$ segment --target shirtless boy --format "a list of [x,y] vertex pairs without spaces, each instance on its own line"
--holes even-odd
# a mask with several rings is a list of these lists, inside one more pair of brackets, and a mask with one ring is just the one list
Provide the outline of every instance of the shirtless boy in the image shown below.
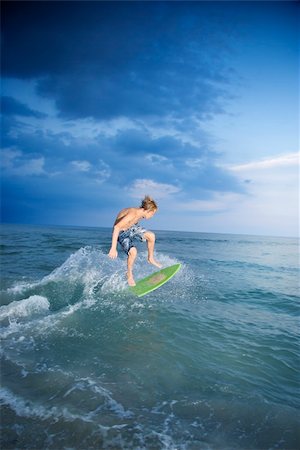
[[109,257],[113,259],[117,258],[118,254],[117,249],[117,242],[119,242],[125,252],[128,256],[127,263],[127,276],[129,286],[135,286],[132,269],[137,255],[137,250],[133,242],[134,238],[140,241],[147,241],[148,253],[148,262],[160,268],[161,264],[154,259],[154,254],[155,234],[142,228],[138,223],[142,219],[150,219],[156,212],[158,208],[154,200],[147,196],[145,196],[140,207],[125,208],[118,214],[113,227],[112,241],[111,248],[108,254]]

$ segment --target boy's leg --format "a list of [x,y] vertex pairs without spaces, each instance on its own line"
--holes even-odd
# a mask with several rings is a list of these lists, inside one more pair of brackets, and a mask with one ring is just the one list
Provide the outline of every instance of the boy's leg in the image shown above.
[[148,252],[148,262],[159,268],[163,267],[162,266],[161,264],[157,262],[154,258],[154,251],[155,239],[155,235],[153,232],[149,231],[147,231],[143,235],[147,242]]
[[137,250],[135,247],[131,247],[128,253],[127,266],[127,274],[128,282],[129,286],[135,286],[135,281],[134,281],[132,269],[133,269],[133,265],[137,255]]

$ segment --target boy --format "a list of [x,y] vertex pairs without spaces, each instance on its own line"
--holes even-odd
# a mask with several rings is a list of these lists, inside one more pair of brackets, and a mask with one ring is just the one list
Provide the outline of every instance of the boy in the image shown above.
[[115,221],[113,229],[111,249],[108,254],[109,257],[113,259],[117,258],[117,243],[118,241],[128,256],[127,263],[127,277],[129,286],[135,286],[135,282],[132,274],[133,265],[137,255],[137,250],[132,240],[137,239],[141,241],[147,241],[148,253],[148,262],[159,268],[163,266],[154,259],[154,254],[155,234],[142,228],[138,223],[140,219],[150,219],[156,212],[158,208],[154,200],[148,196],[145,196],[139,208],[137,207],[126,208],[119,212]]

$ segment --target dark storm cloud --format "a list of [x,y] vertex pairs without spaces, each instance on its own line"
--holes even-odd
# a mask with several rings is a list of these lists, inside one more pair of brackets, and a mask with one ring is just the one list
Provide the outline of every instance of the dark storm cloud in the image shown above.
[[202,197],[204,190],[232,191],[241,192],[243,188],[236,178],[217,165],[218,155],[206,146],[198,146],[184,142],[178,138],[170,136],[164,136],[154,139],[148,132],[140,130],[127,130],[114,137],[102,142],[103,148],[107,148],[107,159],[114,162],[114,170],[118,173],[117,177],[123,185],[144,174],[145,178],[151,178],[162,183],[166,181],[174,182],[180,186],[182,190],[197,197]]
[[[217,5],[204,5],[200,2],[172,2],[172,4],[155,2],[13,2],[5,4],[3,15],[3,73],[7,76],[39,79],[39,93],[55,100],[61,115],[69,118],[90,117],[105,119],[121,116],[139,118],[151,116],[181,118],[192,116],[202,119],[223,110],[223,101],[229,97],[224,86],[229,83],[232,73],[225,61],[235,28],[231,5],[226,12]],[[223,20],[223,28],[218,26]]]
[[46,115],[38,111],[36,111],[30,108],[25,104],[18,101],[11,97],[6,96],[2,96],[1,99],[1,113],[6,116],[24,116],[29,117],[42,118],[46,117]]
[[[3,142],[5,149],[3,168],[6,217],[24,216],[36,221],[39,212],[46,221],[56,211],[65,216],[73,209],[82,213],[100,202],[102,210],[122,202],[124,194],[130,197],[131,187],[139,185],[138,179],[146,186],[165,186],[171,192],[176,192],[180,200],[207,198],[211,192],[240,192],[244,189],[233,176],[217,165],[218,155],[212,148],[199,123],[223,112],[227,101],[231,99],[232,84],[237,75],[228,62],[235,43],[237,7],[230,4],[225,8],[220,3],[196,2],[26,2],[4,2],[2,14],[2,73],[5,79],[29,82],[35,92],[24,97],[34,106],[48,99],[56,105],[47,118],[16,98],[23,98],[20,85],[15,99],[11,88],[4,99]],[[114,128],[111,134],[100,131],[90,139],[82,127],[82,135],[67,130],[85,118],[88,127],[98,123],[103,127],[106,120],[121,118],[127,121],[127,126],[110,125]],[[43,202],[47,202],[47,211],[43,211]],[[47,111],[46,101],[43,111]]]

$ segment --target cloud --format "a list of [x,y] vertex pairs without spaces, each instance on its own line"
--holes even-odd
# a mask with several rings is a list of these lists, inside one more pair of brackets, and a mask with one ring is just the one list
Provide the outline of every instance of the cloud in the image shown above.
[[[148,189],[159,197],[180,194],[182,198],[202,199],[208,191],[240,191],[241,187],[232,174],[216,165],[216,154],[210,145],[208,135],[201,129],[201,123],[224,111],[225,102],[231,97],[230,84],[235,75],[229,70],[226,60],[236,29],[235,21],[227,10],[196,2],[187,5],[150,2],[142,3],[76,2],[72,5],[65,2],[18,4],[18,12],[8,1],[4,6],[5,10],[2,72],[5,78],[5,95],[11,99],[11,110],[23,107],[22,120],[7,115],[4,136],[5,146],[18,148],[22,153],[22,161],[28,165],[23,174],[56,174],[55,185],[64,186],[67,178],[71,188],[69,195],[74,197],[74,201],[86,191],[96,202],[99,197],[97,189],[102,189],[121,201],[121,193],[131,196],[139,189]],[[219,26],[224,19],[230,25],[230,32]],[[49,113],[44,115],[34,114],[37,110]],[[14,176],[11,166],[5,173]],[[206,19],[206,13],[210,18],[209,24]]]
[[168,197],[179,192],[180,188],[174,185],[170,184],[163,183],[159,183],[151,179],[135,179],[132,185],[127,188],[130,196],[134,198],[141,198],[145,195],[149,195],[157,199],[160,199]]
[[1,113],[8,116],[12,115],[17,116],[33,117],[38,118],[42,118],[46,117],[46,115],[38,111],[32,109],[25,104],[21,102],[18,101],[12,97],[6,96],[2,96],[1,99]]
[[43,156],[36,158],[27,158],[21,151],[13,149],[4,149],[2,153],[1,164],[3,170],[7,173],[12,176],[20,176],[24,177],[46,175],[45,166],[45,159]]
[[12,149],[3,149],[1,153],[1,167],[5,169],[12,167],[14,163],[14,159],[15,160],[23,155],[22,154],[18,149],[10,148]]
[[292,153],[289,153],[276,156],[273,157],[251,162],[245,164],[237,165],[230,166],[229,169],[235,172],[244,172],[255,170],[269,170],[277,168],[293,166],[299,165],[299,161],[300,153],[296,152]]
[[[180,215],[176,220],[177,211],[183,211],[187,222],[194,224],[194,229],[199,230],[223,233],[240,233],[253,235],[258,234],[262,235],[293,236],[299,236],[299,166],[294,154],[285,159],[280,155],[268,159],[270,164],[260,165],[261,160],[257,161],[258,165],[249,162],[244,164],[243,170],[234,172],[241,182],[248,181],[246,192],[206,192],[207,198],[187,198],[182,202],[180,196],[175,200],[171,198],[163,207],[167,210],[172,224],[181,221]],[[248,182],[251,177],[251,183]]]
[[[82,189],[90,189],[91,183],[106,185],[105,189],[110,192],[122,192],[126,186],[132,186],[133,180],[148,179],[162,186],[175,186],[177,190],[171,192],[180,193],[181,197],[200,199],[207,196],[207,191],[235,191],[239,192],[243,189],[240,182],[227,170],[217,166],[218,157],[213,151],[202,143],[198,146],[183,141],[177,136],[166,136],[154,137],[150,131],[140,124],[136,124],[135,128],[121,129],[117,132],[108,134],[100,132],[90,133],[88,139],[84,130],[81,136],[79,130],[83,125],[81,120],[71,122],[61,122],[57,130],[53,125],[52,120],[42,119],[42,125],[35,119],[28,124],[12,122],[12,126],[3,137],[4,144],[13,146],[29,159],[40,157],[41,150],[47,164],[47,173],[56,175],[55,182],[64,185],[67,174],[72,175],[71,186],[80,185]],[[92,129],[95,121],[91,119],[90,123],[85,119],[84,128]],[[74,197],[78,194],[78,190],[74,188]],[[74,136],[76,129],[79,134]],[[131,191],[126,191],[129,196]]]
[[198,169],[204,168],[207,164],[207,158],[188,158],[185,162],[186,166],[193,168]]
[[39,158],[31,159],[29,160],[25,163],[17,168],[14,169],[17,174],[25,176],[38,175],[42,175],[46,174],[44,167],[45,165],[45,160],[44,156]]
[[104,162],[104,161],[100,159],[97,164],[95,168],[95,174],[96,178],[95,179],[98,184],[102,184],[103,183],[110,178],[111,174],[111,170],[108,164]]
[[282,154],[267,158],[231,167],[236,176],[247,183],[247,195],[243,196],[230,212],[222,215],[221,219],[225,226],[237,227],[251,234],[262,234],[269,235],[271,229],[273,234],[281,235],[282,233],[294,236],[298,235],[299,215],[299,152]]
[[[123,119],[100,122],[92,118],[78,119],[68,121],[50,116],[39,119],[34,117],[22,118],[22,122],[11,118],[3,137],[7,144],[11,145],[22,140],[22,144],[32,148],[34,139],[34,146],[41,148],[48,153],[48,157],[58,154],[66,155],[66,147],[70,147],[67,153],[73,152],[73,161],[85,161],[84,151],[90,159],[91,151],[96,154],[96,146],[98,146],[97,157],[101,152],[101,156],[104,161],[107,156],[112,155],[117,163],[117,157],[142,157],[148,166],[158,166],[164,164],[164,166],[186,162],[189,167],[199,166],[199,160],[208,162],[218,156],[211,147],[206,134],[198,129],[198,142],[193,143],[186,141],[180,132],[175,135],[167,128],[161,129],[157,136],[152,122],[149,127],[147,122]],[[83,150],[74,156],[79,147]],[[44,102],[41,97],[41,107]]]
[[91,164],[87,161],[83,161],[85,160],[81,161],[71,161],[71,163],[75,170],[81,172],[89,172],[91,168]]
[[[117,8],[108,2],[77,2],[72,4],[52,2],[18,5],[18,12],[7,2],[5,6],[5,20],[3,24],[4,46],[2,51],[4,76],[36,80],[38,92],[43,96],[54,100],[61,117],[71,119],[91,117],[103,120],[125,117],[134,120],[160,118],[168,119],[169,123],[190,117],[184,127],[193,117],[204,120],[224,111],[224,102],[232,96],[227,92],[235,73],[227,67],[226,60],[230,47],[235,45],[234,37],[238,23],[233,16],[237,13],[234,8],[225,9],[217,6],[204,5],[200,2],[172,4],[156,2],[141,3],[119,2]],[[231,29],[219,27],[223,20]],[[205,14],[210,14],[209,24]]]
[[75,171],[85,174],[89,177],[90,180],[94,180],[96,183],[101,184],[108,180],[111,175],[111,170],[108,164],[106,164],[103,160],[99,159],[94,165],[88,161],[84,160],[75,161],[71,161],[71,165]]
[[[218,166],[218,155],[207,145],[195,145],[182,141],[179,137],[171,136],[154,137],[144,127],[139,129],[122,131],[115,136],[102,142],[101,147],[108,148],[107,157],[114,160],[113,165],[115,172],[120,183],[127,184],[134,179],[140,178],[141,172],[145,173],[145,178],[154,180],[160,183],[176,183],[183,192],[192,190],[195,197],[200,198],[202,190],[231,191],[244,191],[243,186],[232,173],[225,168]],[[186,164],[190,161],[198,160],[196,164]],[[198,162],[201,158],[201,167]]]
[[[3,142],[5,149],[2,160],[5,220],[17,217],[21,220],[58,220],[71,223],[71,217],[98,217],[100,225],[104,216],[109,218],[111,209],[125,206],[130,199],[149,194],[160,200],[167,218],[172,211],[174,220],[178,220],[178,204],[183,212],[181,228],[186,228],[186,216],[192,229],[197,216],[204,220],[211,215],[219,217],[221,228],[231,214],[236,223],[251,224],[251,216],[261,218],[270,212],[270,221],[281,219],[275,199],[280,198],[286,208],[294,194],[296,154],[278,155],[266,160],[256,157],[248,163],[225,165],[226,155],[218,153],[219,143],[213,123],[209,135],[207,124],[218,115],[225,113],[227,106],[239,93],[240,80],[237,73],[235,50],[245,49],[252,40],[254,26],[249,28],[251,37],[246,40],[240,33],[243,29],[243,20],[252,6],[239,3],[201,2],[4,2],[2,53],[2,73],[4,77]],[[241,148],[241,132],[236,148]],[[287,217],[292,219],[291,206]],[[253,156],[259,152],[254,147]]]
[[150,162],[150,163],[154,165],[165,164],[169,164],[169,160],[167,157],[157,154],[146,154],[145,159]]
[[224,193],[216,192],[211,195],[209,199],[205,200],[188,200],[183,203],[178,204],[178,210],[186,212],[210,213],[221,212],[231,210],[244,198],[241,194],[231,193]]

